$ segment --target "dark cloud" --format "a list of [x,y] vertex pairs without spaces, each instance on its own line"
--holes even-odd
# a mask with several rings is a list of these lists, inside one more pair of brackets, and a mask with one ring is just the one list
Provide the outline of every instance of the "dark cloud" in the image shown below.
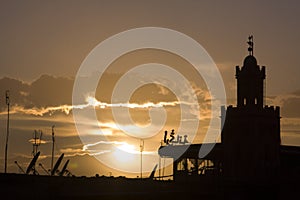
[[21,105],[26,108],[37,107],[44,107],[61,105],[66,104],[71,104],[72,96],[73,80],[69,78],[61,77],[56,77],[49,75],[43,75],[31,83],[25,83],[19,80],[12,78],[7,78],[7,77],[0,79],[0,92],[3,96],[0,101],[0,105],[2,109],[6,107],[5,102],[5,91],[9,90],[10,97],[10,101],[11,105]]
[[48,75],[42,75],[40,78],[33,82],[30,86],[30,93],[28,97],[34,104],[34,105],[38,107],[43,106],[54,106],[67,104],[71,104],[72,100],[72,96],[73,80],[69,78],[61,77],[55,77]]
[[7,90],[9,90],[10,102],[13,104],[18,104],[23,105],[27,103],[28,103],[28,97],[25,96],[28,95],[30,89],[30,85],[19,80],[11,78],[5,77],[1,79],[0,80],[0,104],[1,110],[5,107],[6,109],[6,105],[5,94]]
[[[74,80],[74,78],[62,77],[57,77],[50,75],[43,75],[31,83],[26,83],[13,78],[4,78],[0,79],[0,104],[2,111],[6,108],[5,99],[5,91],[10,90],[10,98],[11,106],[17,105],[22,106],[25,108],[31,108],[36,107],[36,108],[66,105],[72,105],[72,95]],[[141,104],[150,102],[154,103],[176,101],[176,97],[169,89],[157,84],[147,84],[136,90],[130,98],[130,103],[139,103]],[[101,102],[110,103],[113,90],[114,90],[115,85],[120,78],[122,74],[118,73],[104,73],[99,81],[96,93],[96,99]],[[81,81],[84,85],[85,79],[93,79],[98,77],[99,73],[95,72],[91,77],[78,77],[83,80]],[[143,80],[138,76],[132,75],[133,80],[137,78]],[[1,98],[1,93],[4,97]]]

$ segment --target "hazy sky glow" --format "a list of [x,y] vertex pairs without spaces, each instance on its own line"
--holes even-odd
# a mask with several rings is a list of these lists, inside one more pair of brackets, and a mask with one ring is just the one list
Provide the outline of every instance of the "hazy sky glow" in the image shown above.
[[[18,167],[14,163],[15,159],[25,169],[32,157],[32,139],[34,130],[43,130],[40,161],[49,170],[51,157],[51,127],[55,124],[56,147],[55,145],[56,159],[62,152],[70,159],[69,170],[76,175],[108,175],[110,171],[114,175],[138,176],[140,167],[140,140],[123,132],[119,127],[135,128],[125,124],[116,124],[111,109],[115,107],[128,108],[133,122],[142,127],[152,122],[148,111],[155,108],[164,108],[167,116],[164,127],[159,133],[145,140],[144,154],[145,156],[145,177],[158,161],[157,150],[163,137],[163,130],[177,129],[180,125],[181,108],[192,114],[194,120],[199,120],[199,127],[195,138],[191,138],[193,143],[202,142],[208,128],[211,114],[211,97],[203,79],[187,61],[169,52],[148,49],[129,53],[120,57],[111,64],[100,81],[95,95],[87,96],[83,104],[72,105],[72,91],[76,74],[85,58],[95,46],[112,35],[131,29],[141,27],[162,27],[172,29],[188,35],[204,47],[216,64],[222,76],[226,90],[227,104],[235,104],[236,92],[235,65],[242,66],[244,57],[248,54],[246,41],[249,34],[254,34],[254,54],[260,66],[266,66],[266,104],[281,107],[281,137],[284,144],[300,146],[300,86],[298,80],[300,76],[300,62],[297,54],[300,43],[299,10],[300,4],[297,0],[283,1],[179,1],[175,0],[157,1],[122,1],[94,0],[80,1],[74,0],[52,1],[10,1],[2,0],[0,4],[0,67],[0,171],[4,170],[4,153],[6,130],[7,108],[5,104],[5,90],[10,90],[11,103],[10,112],[10,133],[8,161],[8,171],[19,173]],[[189,81],[198,99],[199,111],[185,102],[180,102],[171,90],[159,84],[147,84],[135,91],[128,102],[114,103],[110,98],[115,85],[122,76],[134,67],[146,63],[160,63],[174,68]],[[73,119],[74,109],[96,109],[97,124],[88,124],[88,118],[83,122],[88,128],[85,136],[79,137]],[[123,166],[125,171],[115,170],[106,166],[116,162]],[[99,157],[107,159],[107,163],[101,163],[95,158]],[[181,133],[189,135],[193,130],[186,129]],[[219,125],[214,125],[215,133],[219,132]],[[139,75],[131,75],[131,79],[139,79]],[[132,174],[125,172],[134,169],[137,173]],[[98,76],[99,72],[95,71],[93,78]],[[44,174],[43,169],[38,169],[39,173]],[[82,140],[88,141],[83,145]]]

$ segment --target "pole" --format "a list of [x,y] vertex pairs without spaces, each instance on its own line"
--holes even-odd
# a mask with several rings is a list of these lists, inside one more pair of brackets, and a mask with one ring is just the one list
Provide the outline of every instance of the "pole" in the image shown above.
[[140,175],[140,179],[142,179],[142,154],[144,147],[144,141],[142,138],[140,142],[140,146],[141,158],[140,157],[141,164],[140,162],[141,168],[140,166],[141,170]]
[[35,151],[36,153],[35,149],[36,141],[36,130],[34,130],[33,135],[33,145],[32,143],[33,148],[32,152],[33,158],[35,155]]
[[[159,180],[162,180],[161,175],[161,159],[160,155],[158,155],[159,161]],[[161,147],[163,143],[163,142],[161,140],[160,145]]]
[[54,141],[55,143],[54,134],[54,127],[55,127],[53,124],[52,129],[52,152],[51,167],[51,172],[53,170],[53,166],[54,152]]
[[165,157],[163,157],[163,162],[162,175],[162,180],[164,176],[165,164]]
[[8,145],[9,129],[9,107],[10,103],[9,98],[9,90],[6,90],[6,96],[7,112],[7,132],[6,139],[5,154],[5,167],[4,172],[7,173],[7,157]]
[[159,180],[161,180],[161,159],[159,155]]

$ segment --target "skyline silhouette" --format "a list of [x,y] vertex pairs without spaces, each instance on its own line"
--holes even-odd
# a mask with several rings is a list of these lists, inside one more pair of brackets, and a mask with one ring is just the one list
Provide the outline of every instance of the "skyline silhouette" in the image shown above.
[[[0,47],[1,56],[0,63],[0,173],[5,169],[5,147],[7,119],[6,90],[10,90],[10,117],[7,172],[22,173],[15,161],[25,170],[33,157],[31,141],[35,130],[43,130],[42,142],[39,147],[41,154],[37,162],[47,170],[52,168],[52,126],[55,125],[56,139],[54,161],[64,152],[65,160],[70,159],[68,169],[76,176],[86,176],[105,175],[135,177],[140,176],[140,140],[127,137],[116,125],[111,112],[114,105],[110,99],[114,86],[123,75],[135,66],[145,63],[154,62],[161,63],[171,66],[185,76],[192,84],[200,104],[200,112],[192,111],[200,123],[196,138],[187,137],[188,141],[195,143],[202,143],[209,124],[210,97],[208,88],[203,79],[186,61],[171,53],[153,50],[135,51],[122,56],[113,62],[100,81],[95,98],[89,98],[85,105],[77,106],[88,106],[100,105],[96,113],[99,120],[99,125],[109,142],[97,138],[99,127],[91,125],[88,133],[94,140],[87,145],[83,144],[74,126],[72,103],[72,91],[76,74],[82,62],[93,48],[110,36],[132,28],[145,27],[164,27],[176,30],[190,36],[202,45],[212,57],[223,77],[227,98],[227,105],[237,105],[236,93],[235,64],[242,64],[244,58],[248,53],[247,36],[253,34],[255,42],[254,51],[262,66],[266,64],[265,100],[264,104],[280,106],[281,122],[281,144],[299,146],[300,115],[299,60],[297,55],[299,43],[298,10],[299,2],[295,1],[282,2],[260,1],[245,2],[233,1],[229,2],[159,1],[143,2],[132,0],[125,2],[121,1],[103,2],[91,1],[87,2],[71,1],[38,3],[33,1],[2,1],[0,6],[1,16],[0,21],[1,31],[0,36],[2,43]],[[155,155],[156,157],[150,160],[144,159],[143,173],[146,177],[158,162],[157,150],[164,135],[164,130],[170,131],[174,128],[177,135],[180,122],[180,106],[188,106],[181,104],[171,90],[158,84],[152,84],[138,89],[133,95],[128,105],[132,119],[137,125],[144,126],[150,123],[149,112],[150,104],[165,107],[168,115],[166,125],[156,137],[145,140],[144,155]],[[96,154],[110,158],[109,162],[122,162],[123,171],[102,164],[94,157]],[[41,174],[48,175],[41,166],[37,164],[37,171]],[[164,173],[168,176],[172,171],[170,165]],[[185,133],[179,133],[182,137],[193,130],[185,130]],[[100,72],[95,72],[93,78],[98,76]],[[139,79],[141,76],[133,76],[132,79]],[[220,130],[219,126],[215,124],[215,130]],[[137,173],[127,172],[133,170]]]
[[[95,176],[75,176],[67,169],[70,159],[59,169],[65,154],[63,152],[56,161],[54,167],[47,171],[47,175],[39,174],[36,168],[40,153],[39,149],[42,139],[42,132],[35,131],[33,142],[33,157],[25,172],[16,160],[15,163],[23,173],[9,173],[5,172],[0,174],[0,187],[5,188],[5,192],[11,196],[21,198],[32,196],[29,188],[43,186],[40,190],[35,192],[34,199],[70,198],[75,199],[81,198],[98,199],[118,199],[123,198],[138,199],[142,198],[149,199],[161,197],[165,199],[200,197],[205,197],[209,199],[252,199],[258,196],[273,199],[284,199],[293,197],[299,194],[295,186],[299,186],[300,147],[282,144],[280,137],[280,128],[281,124],[280,107],[275,105],[270,106],[264,103],[265,94],[264,85],[266,70],[265,66],[260,67],[253,53],[253,36],[249,36],[249,55],[245,57],[242,67],[236,66],[237,92],[237,100],[235,108],[231,105],[221,107],[221,129],[221,141],[213,143],[189,143],[186,136],[178,135],[173,128],[169,135],[166,129],[160,141],[161,146],[157,150],[160,158],[150,173],[147,173],[147,177],[143,176],[142,154],[144,150],[144,140],[140,140],[140,177],[130,178],[123,176],[115,177],[96,174]],[[165,165],[161,166],[161,158],[164,163],[166,158],[171,159],[171,175],[161,174],[161,170],[165,171]],[[52,127],[52,145],[55,141],[53,126]],[[24,191],[19,193],[11,195],[13,190]],[[70,191],[80,187],[80,192]],[[7,98],[8,115],[10,102]],[[125,154],[117,154],[118,157]],[[206,154],[201,153],[202,149]],[[117,161],[122,164],[121,160]]]

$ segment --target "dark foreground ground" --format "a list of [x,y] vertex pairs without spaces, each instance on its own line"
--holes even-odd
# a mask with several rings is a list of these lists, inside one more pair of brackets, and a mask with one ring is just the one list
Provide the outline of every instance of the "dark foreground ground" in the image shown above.
[[0,174],[0,186],[1,198],[14,199],[48,200],[53,199],[57,200],[61,199],[68,200],[113,200],[118,199],[127,200],[139,200],[162,199],[167,200],[182,199],[203,199],[207,200],[214,199],[261,199],[261,198],[273,200],[274,199],[298,199],[300,196],[300,188],[299,180],[294,178],[284,178],[267,184],[258,182],[254,183],[241,183],[226,181],[219,177],[201,177],[201,179],[193,180],[169,181],[161,181],[146,179],[142,180],[138,179],[130,179],[122,177],[115,178],[113,177],[70,177],[48,176],[36,175],[14,174]]

